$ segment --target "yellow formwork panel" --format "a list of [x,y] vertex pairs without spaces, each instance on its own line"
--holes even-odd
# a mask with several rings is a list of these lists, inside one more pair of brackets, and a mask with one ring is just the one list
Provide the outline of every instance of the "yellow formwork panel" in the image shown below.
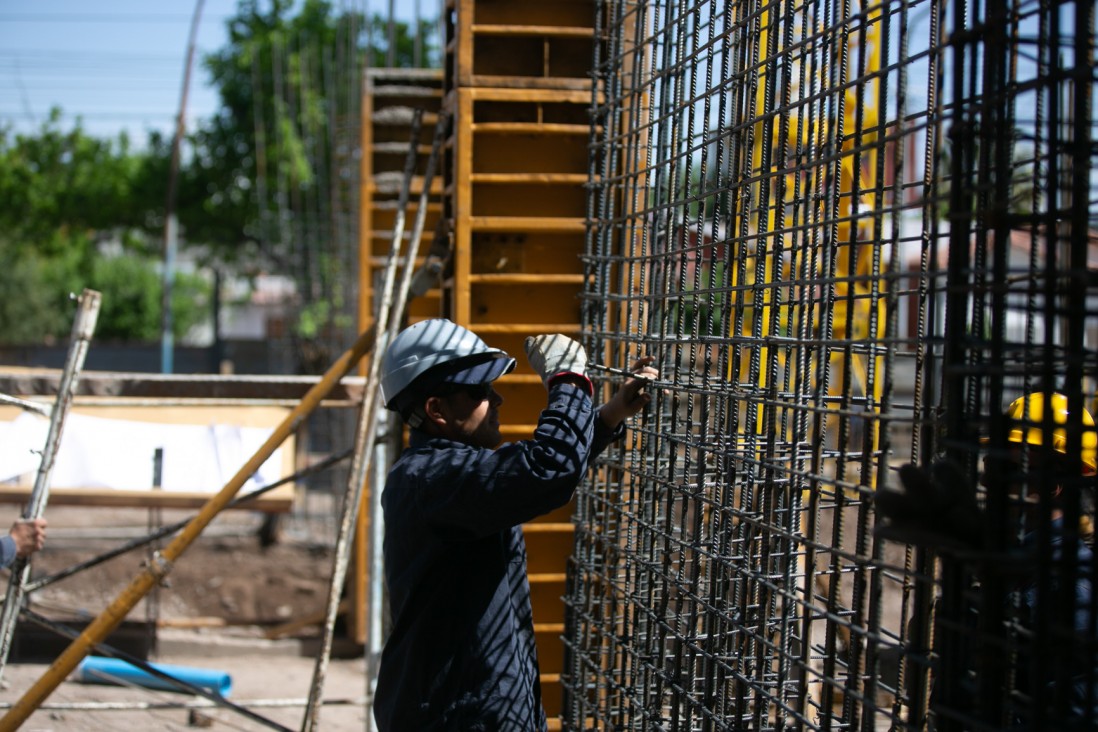
[[567,0],[549,3],[519,2],[512,0],[453,0],[453,38],[448,39],[449,65],[455,86],[578,89],[590,89],[589,71],[593,56],[595,0]]
[[584,181],[567,180],[560,182],[545,182],[525,180],[512,180],[500,182],[474,182],[473,187],[471,212],[473,216],[490,216],[521,217],[533,214],[545,218],[572,218],[583,216],[585,199]]
[[592,38],[560,37],[534,32],[514,35],[484,34],[474,40],[474,55],[473,79],[494,77],[509,85],[542,84],[559,84],[561,79],[566,79],[569,87],[586,88],[590,82],[585,78],[589,73]]
[[[366,72],[362,105],[359,270],[358,314],[361,331],[372,323],[376,305],[374,296],[375,284],[388,260],[400,187],[411,138],[412,110],[424,110],[418,144],[419,164],[416,172],[419,177],[412,187],[412,199],[406,213],[406,232],[410,234],[416,211],[425,163],[430,151],[434,127],[442,101],[442,72],[435,70],[407,69],[371,69]],[[355,535],[351,569],[348,573],[347,592],[352,607],[347,614],[347,635],[353,642],[364,644],[366,640],[365,608],[370,604],[366,548],[370,517],[364,507],[370,504],[373,486],[369,483],[364,489]],[[410,317],[419,318],[437,315],[441,306],[440,293],[434,292],[409,304]],[[439,214],[442,186],[439,182],[426,221],[421,251],[426,251]]]
[[503,95],[501,90],[470,89],[473,104],[474,126],[477,131],[496,131],[517,133],[528,132],[534,134],[544,144],[557,134],[580,135],[586,144],[591,128],[588,121],[590,93],[580,92],[530,94],[515,90]]
[[[523,358],[523,339],[537,333],[560,332],[579,338],[581,329],[581,299],[585,278],[582,256],[585,248],[591,101],[590,63],[593,56],[596,0],[537,3],[514,0],[451,0],[447,43],[446,107],[454,116],[447,188],[454,241],[453,270],[444,287],[445,310],[452,319],[476,331],[487,343],[517,356],[518,368],[495,383],[504,400],[501,409],[504,440],[529,438],[546,403],[546,389]],[[544,706],[555,729],[561,706],[560,676],[563,666],[564,579],[574,540],[570,505],[524,526]]]
[[[534,615],[538,618],[540,623],[563,624],[565,615],[564,607],[560,600],[565,593],[565,572],[542,574],[539,578],[539,582],[531,585],[531,598]],[[559,666],[559,659],[553,658],[561,653],[559,644],[552,644],[556,650],[553,656],[545,655],[538,659],[554,668]]]
[[512,322],[535,326],[542,326],[580,322],[580,301],[578,297],[579,288],[575,283],[547,284],[519,283],[478,283],[472,289],[470,305],[471,325],[475,331],[480,324],[489,323]]
[[510,233],[506,232],[477,232],[472,235],[471,275],[487,276],[497,274],[506,274],[534,276],[567,275],[580,276],[583,272],[583,264],[580,257],[584,249],[583,236],[537,232]]
[[[390,205],[375,205],[372,211],[373,228],[370,232],[370,246],[369,253],[371,257],[387,257],[389,252],[393,229],[396,218],[397,208],[395,201]],[[425,221],[424,238],[430,241],[441,214],[441,203],[432,202],[428,204]],[[407,222],[405,236],[410,236],[410,224],[418,214],[418,201],[411,201],[408,205],[405,214]]]
[[474,10],[474,22],[478,25],[519,27],[526,26],[536,26],[563,29],[571,28],[591,30],[593,24],[595,5],[594,0],[558,0],[541,3],[510,0],[476,0],[472,2],[462,2],[463,7],[468,6]]
[[495,174],[519,174],[531,176],[539,174],[574,174],[578,171],[585,182],[588,164],[587,137],[587,126],[582,127],[577,134],[555,134],[547,135],[536,131],[535,127],[542,123],[532,122],[530,131],[522,132],[517,129],[503,129],[489,125],[478,125],[475,131],[476,141],[473,164],[478,175]]
[[[545,391],[540,382],[524,380],[518,375],[512,375],[497,382],[495,387],[503,399],[503,403],[500,408],[501,421],[507,429],[506,442],[530,438],[540,413],[545,407],[546,401]],[[520,363],[525,361],[520,350],[516,355]]]

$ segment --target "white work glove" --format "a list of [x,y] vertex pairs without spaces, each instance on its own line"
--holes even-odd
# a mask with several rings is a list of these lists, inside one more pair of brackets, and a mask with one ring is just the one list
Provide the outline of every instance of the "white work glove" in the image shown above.
[[578,342],[562,334],[546,334],[526,338],[524,345],[528,361],[548,388],[553,377],[565,373],[575,374],[585,378],[587,358],[585,351]]

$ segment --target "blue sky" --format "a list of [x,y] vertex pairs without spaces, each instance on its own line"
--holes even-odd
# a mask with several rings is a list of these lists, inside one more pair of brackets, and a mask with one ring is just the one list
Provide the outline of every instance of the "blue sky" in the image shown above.
[[[197,0],[0,0],[0,123],[21,132],[36,131],[54,105],[62,108],[66,130],[80,116],[87,133],[110,138],[127,129],[134,144],[141,146],[150,128],[170,133],[179,107],[189,32]],[[236,12],[237,0],[204,0],[196,45],[196,61],[189,92],[187,127],[216,110],[217,97],[198,61],[202,55],[222,48],[227,40],[224,23]],[[414,19],[417,9],[423,18],[437,18],[439,0],[395,0],[394,16],[404,21]],[[387,14],[390,0],[331,0],[333,5]]]

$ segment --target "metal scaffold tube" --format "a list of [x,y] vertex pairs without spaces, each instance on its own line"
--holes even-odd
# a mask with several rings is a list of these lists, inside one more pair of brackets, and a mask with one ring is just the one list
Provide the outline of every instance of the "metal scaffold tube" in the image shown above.
[[[426,165],[411,237],[402,260],[400,254],[404,214],[417,155],[422,111],[417,109],[413,120],[407,167],[400,194],[398,213],[377,321],[379,325],[375,357],[371,361],[363,397],[353,459],[342,509],[342,516],[335,554],[321,648],[317,661],[302,730],[312,732],[319,727],[319,705],[332,644],[335,622],[350,555],[354,529],[368,472],[378,424],[378,384],[381,372],[381,355],[400,327],[413,280],[416,259],[424,228],[427,205],[438,160],[447,128],[448,116],[440,113],[437,121],[430,155]],[[398,285],[395,280],[398,263],[401,268],[401,279]]]
[[[41,518],[48,502],[51,478],[66,418],[70,410],[96,324],[101,304],[101,293],[86,288],[79,297],[77,314],[74,320],[68,353],[56,399],[51,415],[47,438],[31,495],[23,516],[23,520],[35,520]],[[17,557],[12,567],[3,610],[0,616],[0,678],[8,659],[19,610],[23,602],[24,588],[30,577],[30,561],[24,557]]]

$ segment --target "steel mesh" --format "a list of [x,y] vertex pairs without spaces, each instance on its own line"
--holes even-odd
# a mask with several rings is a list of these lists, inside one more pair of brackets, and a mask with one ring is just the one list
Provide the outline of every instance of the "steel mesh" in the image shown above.
[[[1083,540],[1070,530],[1062,553],[1045,537],[1032,567],[1043,587],[1036,626],[1017,621],[1019,583],[1009,570],[1020,544],[1009,491],[980,491],[983,558],[932,551],[875,537],[874,492],[898,484],[897,467],[949,458],[975,487],[983,456],[1010,445],[1004,406],[1021,394],[1063,392],[1074,416],[1064,428],[1069,453],[1085,440],[1082,407],[1094,408],[1098,314],[1089,262],[1095,207],[1092,89],[1093,7],[1085,2],[668,2],[608,0],[599,7],[584,332],[594,371],[608,392],[638,355],[653,355],[662,374],[626,439],[606,452],[577,498],[576,541],[569,577],[564,722],[568,729],[926,729],[998,729],[1070,718],[1068,696],[1016,678],[1049,679],[1056,665],[1033,648],[1080,646],[1093,687],[1096,609],[1056,589],[1095,569],[1065,560]],[[1089,515],[1089,480],[1065,491],[1067,524]],[[1069,632],[1076,611],[1089,613],[1090,633]]]

